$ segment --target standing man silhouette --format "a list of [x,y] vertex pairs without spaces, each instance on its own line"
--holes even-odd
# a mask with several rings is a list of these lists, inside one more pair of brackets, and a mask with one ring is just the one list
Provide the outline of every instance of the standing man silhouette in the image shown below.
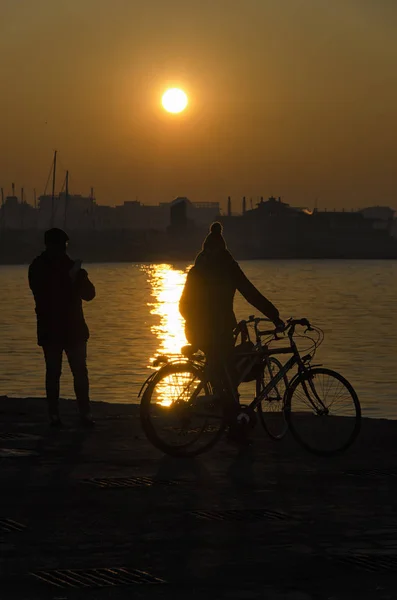
[[89,279],[86,271],[81,268],[81,261],[74,261],[67,255],[68,235],[60,229],[54,228],[46,232],[44,238],[46,250],[33,261],[29,268],[29,284],[35,299],[36,308],[38,345],[43,348],[46,367],[46,392],[51,426],[61,428],[62,424],[59,413],[60,375],[61,377],[63,351],[65,352],[73,375],[75,392],[82,424],[87,427],[94,426],[90,408],[88,371],[86,362],[89,331],[84,318],[82,300],[91,301],[95,296],[95,288]]

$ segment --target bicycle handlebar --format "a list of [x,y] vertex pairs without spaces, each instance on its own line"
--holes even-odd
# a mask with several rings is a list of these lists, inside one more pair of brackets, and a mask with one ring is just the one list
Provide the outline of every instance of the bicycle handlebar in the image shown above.
[[247,324],[253,323],[255,327],[255,331],[258,336],[270,335],[280,333],[288,333],[289,336],[293,336],[297,325],[304,327],[311,332],[312,328],[308,319],[304,318],[300,319],[289,319],[286,323],[284,328],[275,328],[271,330],[260,331],[258,328],[258,324],[262,322],[268,322],[272,323],[271,319],[259,317],[254,317],[254,315],[250,315],[248,320],[244,320],[239,323],[240,328],[243,328],[247,326]]
[[308,319],[304,318],[300,319],[289,319],[287,322],[286,328],[285,329],[293,327],[294,329],[296,325],[301,325],[299,326],[305,327],[309,330],[313,329],[312,328],[310,323]]

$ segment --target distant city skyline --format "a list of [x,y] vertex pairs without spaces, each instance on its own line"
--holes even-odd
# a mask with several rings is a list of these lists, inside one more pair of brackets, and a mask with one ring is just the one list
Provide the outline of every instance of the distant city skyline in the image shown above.
[[[397,3],[393,0],[176,0],[148,0],[144,3],[133,0],[18,0],[2,0],[0,7],[0,185],[8,196],[14,181],[18,195],[23,186],[27,200],[33,204],[33,187],[40,196],[44,191],[54,149],[59,151],[57,192],[61,187],[66,168],[71,172],[71,193],[87,194],[93,185],[98,204],[120,203],[136,199],[145,204],[155,204],[185,195],[193,201],[219,202],[225,211],[229,194],[237,207],[243,197],[280,196],[291,205],[336,209],[382,205],[397,207]],[[189,105],[182,115],[169,115],[161,106],[161,95],[169,86],[180,86],[189,96]]]
[[[215,201],[204,199],[195,199],[190,196],[183,196],[179,195],[172,198],[157,198],[150,202],[146,202],[137,196],[119,199],[109,199],[109,201],[97,199],[94,187],[87,191],[69,189],[69,196],[72,198],[92,198],[98,206],[121,207],[125,204],[134,203],[136,202],[144,206],[148,206],[155,207],[164,204],[169,204],[174,200],[181,197],[185,197],[194,203],[216,203],[219,207],[222,214],[228,214],[229,197],[231,204],[231,209],[233,214],[241,214],[243,211],[243,204],[245,204],[247,210],[254,208],[262,201],[267,200],[272,197],[278,198],[295,208],[308,208],[309,210],[330,211],[359,211],[367,208],[378,207],[389,207],[397,212],[397,197],[394,204],[380,201],[369,202],[356,206],[350,206],[346,203],[336,203],[332,205],[325,206],[321,204],[320,199],[315,199],[313,203],[305,202],[298,203],[293,201],[293,199],[269,194],[264,194],[252,196],[244,195],[240,197],[225,196],[221,201]],[[51,197],[51,186],[48,185],[45,194],[41,193],[34,189],[19,188],[15,187],[14,196],[19,202],[23,201],[34,208],[35,202],[38,207],[41,197]],[[13,197],[12,184],[9,187],[3,188],[3,195],[4,201]],[[55,201],[65,196],[64,185],[55,190]]]
[[[245,204],[247,210],[254,208],[260,203],[271,198],[276,198],[295,208],[323,211],[359,211],[365,209],[377,207],[387,207],[397,211],[397,198],[394,206],[381,201],[363,204],[356,206],[349,206],[346,204],[337,204],[329,206],[323,206],[318,198],[312,204],[303,202],[299,204],[287,198],[270,194],[264,194],[252,196],[244,195],[240,197],[225,196],[222,201],[215,201],[204,199],[193,199],[192,197],[178,195],[172,198],[166,198],[156,199],[152,202],[145,202],[137,196],[128,198],[118,199],[118,201],[100,201],[96,196],[94,188],[90,188],[90,191],[86,193],[79,191],[69,190],[69,195],[71,199],[76,199],[80,198],[86,200],[90,198],[98,205],[104,207],[121,207],[125,204],[130,204],[137,203],[144,206],[155,207],[168,204],[179,198],[186,198],[195,204],[205,203],[218,205],[222,214],[227,214],[230,200],[232,213],[238,215],[244,212],[243,205]],[[45,194],[39,193],[35,189],[17,188],[12,193],[12,183],[9,190],[3,187],[3,197],[5,201],[14,197],[20,202],[23,201],[33,208],[35,204],[39,205],[41,198],[47,198],[51,197],[51,191],[48,185]],[[63,185],[62,189],[56,189],[54,198],[56,202],[60,199],[64,200],[65,194],[65,190]]]

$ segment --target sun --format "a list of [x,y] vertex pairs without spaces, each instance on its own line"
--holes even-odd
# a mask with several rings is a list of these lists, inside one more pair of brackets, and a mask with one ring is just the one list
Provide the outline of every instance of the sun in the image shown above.
[[164,93],[162,97],[162,103],[163,107],[167,112],[174,113],[179,113],[183,111],[187,106],[188,102],[188,98],[185,92],[178,88],[171,88]]

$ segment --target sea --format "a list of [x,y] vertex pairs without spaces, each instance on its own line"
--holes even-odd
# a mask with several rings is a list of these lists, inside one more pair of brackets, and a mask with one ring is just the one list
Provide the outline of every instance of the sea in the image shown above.
[[[282,318],[307,318],[324,332],[324,341],[317,350],[314,362],[338,371],[349,380],[358,393],[364,417],[397,419],[397,261],[256,260],[240,262],[240,266],[255,285],[279,308]],[[91,334],[88,349],[88,361],[92,400],[113,403],[137,403],[140,386],[153,370],[153,360],[160,354],[177,355],[185,342],[183,322],[178,310],[178,302],[190,264],[185,263],[161,264],[140,263],[120,264],[84,264],[97,291],[96,300],[85,304],[85,315]],[[0,396],[19,397],[44,397],[44,363],[41,349],[37,346],[34,304],[27,280],[28,266],[0,266]],[[236,292],[235,307],[237,319],[243,319],[257,312]],[[61,393],[63,397],[73,398],[72,378],[65,359],[62,378]],[[299,338],[303,351],[310,340]]]

